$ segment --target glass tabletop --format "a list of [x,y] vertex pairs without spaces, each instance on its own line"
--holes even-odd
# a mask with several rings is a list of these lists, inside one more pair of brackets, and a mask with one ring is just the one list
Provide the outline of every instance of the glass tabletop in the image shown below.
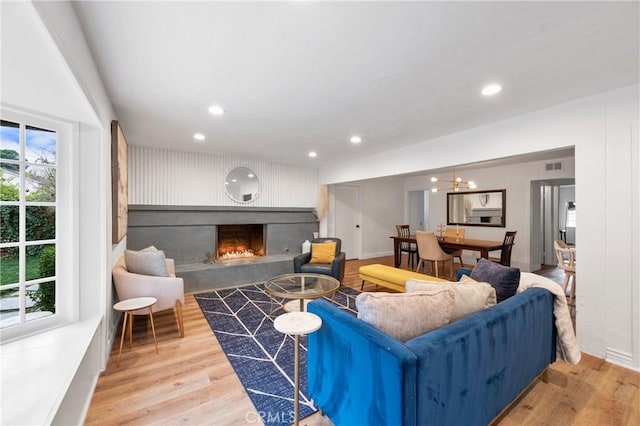
[[268,280],[265,284],[265,288],[270,295],[280,297],[291,299],[312,299],[321,297],[335,293],[340,288],[340,282],[336,279],[328,275],[305,273],[293,273],[277,276]]

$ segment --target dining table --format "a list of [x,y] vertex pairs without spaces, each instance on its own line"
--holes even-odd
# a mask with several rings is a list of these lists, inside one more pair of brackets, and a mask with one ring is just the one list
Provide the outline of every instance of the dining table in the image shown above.
[[[501,250],[503,246],[503,241],[486,240],[465,238],[443,237],[438,239],[439,245],[446,250],[455,250],[462,249],[480,252],[480,257],[487,259],[491,251]],[[390,236],[394,241],[394,267],[399,268],[401,261],[401,254],[400,249],[401,243],[410,243],[417,244],[416,235],[411,235],[407,237]]]

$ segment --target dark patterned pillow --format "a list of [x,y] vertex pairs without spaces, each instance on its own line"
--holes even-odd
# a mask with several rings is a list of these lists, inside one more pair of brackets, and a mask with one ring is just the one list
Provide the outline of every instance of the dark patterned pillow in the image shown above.
[[474,268],[471,273],[471,278],[477,281],[487,282],[495,288],[498,303],[516,294],[520,279],[520,272],[519,268],[509,267],[484,259],[480,259]]

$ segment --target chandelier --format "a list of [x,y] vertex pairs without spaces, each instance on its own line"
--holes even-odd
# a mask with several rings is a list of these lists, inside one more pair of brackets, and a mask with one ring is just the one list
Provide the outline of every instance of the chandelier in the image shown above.
[[442,188],[433,187],[431,191],[434,192],[438,192],[444,190],[452,190],[457,193],[461,189],[476,189],[476,184],[472,181],[463,181],[460,177],[456,177],[454,170],[453,172],[453,176],[452,180],[441,179],[434,177],[431,178],[431,182],[445,182],[451,185],[450,187]]

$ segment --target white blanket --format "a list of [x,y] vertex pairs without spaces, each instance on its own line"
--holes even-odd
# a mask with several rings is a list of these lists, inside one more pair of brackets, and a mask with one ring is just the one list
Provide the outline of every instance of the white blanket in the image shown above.
[[576,365],[581,360],[581,353],[576,338],[572,322],[565,295],[560,285],[545,277],[531,273],[525,272],[521,272],[521,277],[517,293],[520,293],[532,287],[540,287],[546,289],[552,293],[554,297],[554,309],[555,323],[557,331],[556,348],[557,357],[565,361]]

